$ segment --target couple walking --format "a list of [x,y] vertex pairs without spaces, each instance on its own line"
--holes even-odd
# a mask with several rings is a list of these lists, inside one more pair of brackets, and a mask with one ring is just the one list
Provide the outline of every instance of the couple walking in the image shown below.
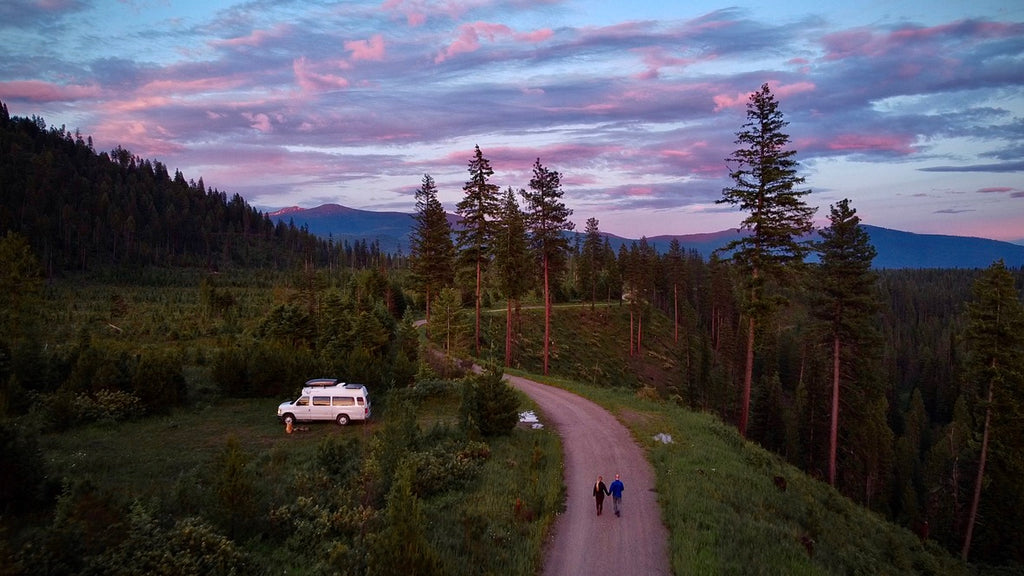
[[611,495],[613,500],[613,506],[615,515],[620,517],[621,513],[620,509],[622,493],[625,487],[620,479],[619,474],[616,474],[614,480],[608,488],[603,481],[603,476],[598,476],[594,486],[593,493],[596,503],[597,515],[601,515],[603,508],[603,504],[605,495]]

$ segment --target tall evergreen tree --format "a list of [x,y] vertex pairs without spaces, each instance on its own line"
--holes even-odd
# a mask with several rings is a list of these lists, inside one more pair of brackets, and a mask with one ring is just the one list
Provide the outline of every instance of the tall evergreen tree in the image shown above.
[[685,274],[684,261],[684,255],[680,244],[677,238],[672,238],[666,258],[666,263],[665,270],[668,282],[672,291],[673,313],[673,339],[674,343],[678,343],[679,337],[679,291],[680,286],[684,281]]
[[747,121],[737,134],[736,144],[741,145],[726,161],[733,166],[729,173],[735,185],[723,189],[723,198],[716,202],[735,205],[748,214],[740,226],[750,234],[728,244],[722,250],[731,253],[731,259],[746,272],[746,361],[738,427],[741,434],[746,435],[754,360],[755,336],[758,325],[769,317],[781,300],[767,290],[773,282],[779,282],[793,266],[802,262],[810,248],[800,238],[812,231],[812,219],[815,209],[807,206],[803,198],[810,190],[795,190],[805,180],[796,173],[795,150],[786,150],[790,138],[783,130],[787,124],[767,83],[761,89],[751,94],[747,107]]
[[592,310],[595,305],[598,279],[603,255],[603,243],[599,228],[599,221],[595,218],[589,218],[586,223],[584,240],[581,257],[580,275],[581,292],[589,294]]
[[525,217],[516,199],[515,193],[510,186],[506,192],[499,215],[493,251],[499,286],[507,301],[506,319],[505,366],[511,366],[513,353],[513,336],[517,323],[513,321],[518,318],[519,301],[529,288],[532,274]]
[[424,175],[421,186],[415,193],[416,203],[415,224],[410,235],[410,261],[414,280],[424,292],[427,323],[430,319],[431,304],[437,292],[441,289],[452,284],[454,275],[455,248],[452,239],[452,230],[444,209],[437,196],[437,188],[431,175]]
[[992,500],[998,504],[989,508],[993,513],[986,518],[988,538],[1005,540],[1000,547],[988,541],[985,549],[1014,550],[1015,560],[1022,561],[1024,546],[1024,497],[1019,489],[1020,478],[1024,477],[1024,366],[1024,311],[1013,278],[1000,259],[986,269],[974,284],[972,299],[967,308],[968,322],[964,336],[968,349],[967,386],[977,407],[977,417],[981,422],[975,426],[981,437],[976,476],[961,556],[966,561],[969,557],[978,516],[983,486],[988,486]]
[[[874,288],[876,279],[871,267],[876,252],[847,198],[830,207],[830,225],[819,232],[823,240],[815,246],[820,254],[820,265],[813,284],[820,296],[817,303],[816,314],[825,325],[826,335],[832,350],[832,391],[828,478],[831,485],[836,484],[836,463],[837,459],[841,384],[851,387],[857,386],[853,363],[855,359],[870,356],[864,348],[876,340],[871,322],[879,304]],[[869,390],[865,385],[862,395]]]
[[470,180],[466,182],[463,188],[465,195],[457,205],[456,210],[461,219],[461,224],[457,234],[461,262],[475,269],[475,324],[474,347],[475,353],[479,356],[480,344],[480,322],[482,302],[482,278],[490,257],[491,245],[493,241],[493,222],[497,216],[499,205],[499,187],[488,180],[494,174],[489,162],[485,157],[477,144],[473,158],[469,163]]
[[541,262],[545,308],[545,328],[543,350],[543,375],[548,373],[549,356],[551,303],[550,280],[563,266],[566,252],[569,246],[568,241],[562,231],[574,230],[574,224],[567,219],[573,212],[562,203],[561,175],[556,171],[550,170],[541,164],[539,157],[533,167],[533,175],[529,184],[530,191],[523,190],[522,194],[526,203],[527,222],[532,244]]
[[613,296],[621,302],[622,278],[619,267],[615,250],[612,247],[609,238],[605,236],[602,252],[602,257],[604,268],[604,282],[606,293],[606,300],[610,302]]

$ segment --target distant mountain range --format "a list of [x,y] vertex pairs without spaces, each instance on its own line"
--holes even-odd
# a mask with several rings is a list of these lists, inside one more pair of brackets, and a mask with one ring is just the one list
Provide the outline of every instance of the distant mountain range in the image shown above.
[[[1024,246],[1007,242],[981,238],[912,233],[872,226],[864,225],[877,252],[874,264],[876,268],[984,268],[1001,258],[1008,267],[1024,267]],[[384,251],[409,253],[409,234],[415,222],[411,213],[383,212],[359,210],[335,204],[326,204],[313,208],[291,207],[269,213],[269,217],[275,222],[293,223],[299,227],[306,226],[311,233],[323,238],[331,238],[336,242],[377,241]],[[647,241],[662,253],[666,252],[672,239],[677,239],[685,251],[695,250],[706,258],[715,250],[740,236],[741,232],[735,229],[711,233],[648,237]],[[637,240],[606,234],[613,249],[618,250],[621,245],[628,245]],[[457,216],[449,215],[449,220],[455,225]]]

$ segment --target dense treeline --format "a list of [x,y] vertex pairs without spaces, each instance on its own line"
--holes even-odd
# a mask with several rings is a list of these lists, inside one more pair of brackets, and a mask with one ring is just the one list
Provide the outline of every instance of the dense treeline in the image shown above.
[[335,245],[291,224],[273,223],[268,216],[250,206],[239,194],[229,195],[198,180],[187,180],[179,170],[172,175],[162,162],[143,159],[120,147],[108,152],[95,152],[91,137],[48,126],[42,118],[11,117],[5,104],[0,104],[0,230],[18,232],[35,248],[49,275],[70,270],[97,270],[114,267],[167,266],[277,268],[304,262],[358,266],[382,263],[391,257],[380,253],[379,245],[362,243]]

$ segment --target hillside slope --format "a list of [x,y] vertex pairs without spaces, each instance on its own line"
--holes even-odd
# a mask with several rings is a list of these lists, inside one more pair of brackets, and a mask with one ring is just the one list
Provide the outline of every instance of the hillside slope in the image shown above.
[[674,574],[745,575],[749,574],[808,575],[843,574],[899,574],[972,575],[972,569],[930,540],[924,540],[844,497],[824,482],[811,478],[773,454],[741,438],[734,428],[712,415],[696,413],[670,403],[642,399],[626,391],[588,386],[561,379],[550,382],[589,398],[606,407],[631,429],[637,441],[645,448],[656,475],[658,499],[662,507],[662,516],[670,532],[669,553]]

